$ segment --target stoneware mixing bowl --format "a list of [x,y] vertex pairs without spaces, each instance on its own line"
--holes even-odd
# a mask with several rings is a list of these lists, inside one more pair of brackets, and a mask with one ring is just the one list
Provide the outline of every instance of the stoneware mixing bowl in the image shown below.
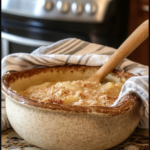
[[[100,150],[107,149],[116,145],[117,145],[129,137],[135,129],[139,122],[140,117],[139,112],[140,101],[137,97],[133,95],[129,95],[123,98],[123,101],[115,107],[89,106],[77,106],[52,104],[44,103],[32,100],[24,97],[17,94],[17,92],[24,90],[33,85],[37,85],[49,81],[69,81],[86,79],[93,75],[100,67],[74,66],[64,66],[66,67],[44,68],[36,69],[25,71],[13,73],[9,73],[5,74],[2,78],[2,90],[6,97],[6,109],[9,121],[11,125],[18,134],[24,139],[30,143],[37,146],[45,149],[56,150]],[[121,81],[125,82],[129,78],[134,75],[128,73],[116,70],[113,70],[104,80],[114,81],[117,82]]]

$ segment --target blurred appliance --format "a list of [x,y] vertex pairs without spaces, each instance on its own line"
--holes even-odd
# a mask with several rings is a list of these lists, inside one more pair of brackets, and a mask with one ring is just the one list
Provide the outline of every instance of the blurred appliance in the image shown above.
[[25,52],[29,53],[38,47],[44,45],[48,45],[59,40],[66,38],[78,38],[87,41],[104,45],[110,46],[116,48],[123,42],[126,37],[127,33],[128,11],[128,0],[123,1],[121,0],[57,0],[2,0],[1,27],[1,40],[2,45],[1,52],[3,57],[11,53],[21,52]]

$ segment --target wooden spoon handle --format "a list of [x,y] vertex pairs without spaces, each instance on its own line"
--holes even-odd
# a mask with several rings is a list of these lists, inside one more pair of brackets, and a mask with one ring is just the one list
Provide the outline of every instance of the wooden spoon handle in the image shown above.
[[149,20],[147,20],[144,22],[130,35],[118,49],[100,69],[91,77],[87,80],[90,81],[101,82],[104,77],[108,74],[118,65],[122,62],[124,58],[125,58],[137,48],[149,35]]

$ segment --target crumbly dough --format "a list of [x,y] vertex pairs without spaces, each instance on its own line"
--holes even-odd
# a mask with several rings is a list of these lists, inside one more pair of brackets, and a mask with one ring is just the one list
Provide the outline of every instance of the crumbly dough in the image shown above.
[[117,99],[121,89],[123,83],[117,83],[113,82],[101,83],[98,84],[94,82],[85,81],[77,80],[79,81],[75,81],[69,82],[71,81],[61,82],[46,82],[40,85],[32,86],[25,90],[18,93],[19,94],[25,97],[42,102],[54,104],[76,105],[101,106],[110,106]]

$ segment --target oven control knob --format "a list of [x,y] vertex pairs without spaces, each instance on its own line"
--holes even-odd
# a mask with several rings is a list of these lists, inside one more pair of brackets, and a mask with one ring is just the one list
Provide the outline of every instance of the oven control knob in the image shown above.
[[83,11],[83,5],[80,3],[78,3],[74,2],[73,4],[72,2],[71,9],[74,14],[81,14]]
[[95,13],[96,13],[97,9],[97,5],[94,3],[86,3],[85,8],[86,13],[91,15]]
[[61,13],[65,13],[69,11],[69,3],[66,1],[59,0],[56,5],[58,11],[63,12]]
[[50,11],[53,7],[53,3],[49,0],[46,0],[45,5],[44,3],[44,8],[46,11]]

